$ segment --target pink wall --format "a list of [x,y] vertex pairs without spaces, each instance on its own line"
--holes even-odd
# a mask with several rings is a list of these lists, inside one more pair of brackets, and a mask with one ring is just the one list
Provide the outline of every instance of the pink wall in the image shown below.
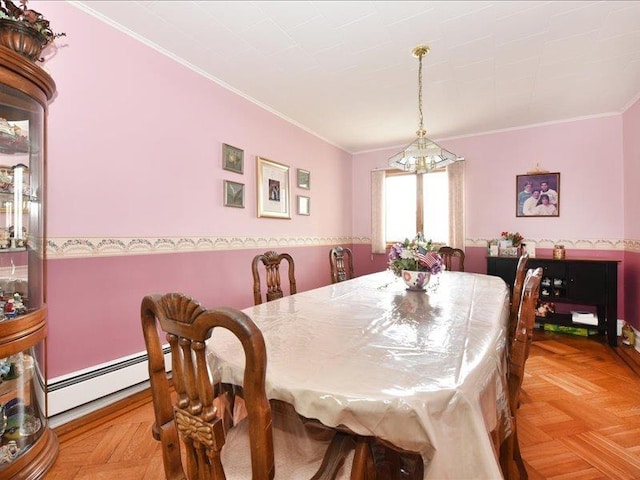
[[630,251],[624,253],[624,319],[631,324],[638,330],[640,330],[640,252],[636,251]]
[[626,320],[640,330],[640,224],[638,210],[640,203],[640,189],[638,185],[640,181],[640,135],[640,99],[623,114],[624,185],[624,200],[625,208],[624,223],[625,237],[628,241],[628,248],[624,255],[625,271],[625,304]]
[[[50,300],[50,319],[48,345],[50,356],[48,371],[51,378],[145,350],[139,316],[140,303],[144,295],[176,291],[188,293],[207,307],[227,306],[242,308],[253,305],[251,262],[254,256],[265,251],[261,249],[217,252],[146,255],[74,259],[49,262],[48,292]],[[298,292],[330,283],[328,247],[293,247],[285,249],[294,258]],[[288,271],[283,266],[282,274],[285,279]],[[282,288],[288,294],[288,286]]]
[[[45,65],[57,83],[57,96],[49,110],[48,236],[164,236],[216,234],[289,235],[343,235],[351,233],[351,218],[344,206],[349,205],[350,155],[330,145],[77,9],[61,2],[42,2],[42,9],[56,26],[69,34],[58,41],[59,51]],[[256,155],[292,166],[312,171],[312,190],[308,192],[293,188],[293,195],[310,193],[312,216],[296,216],[290,221],[259,219],[256,214]],[[245,210],[223,207],[222,178],[245,183],[247,204]],[[245,174],[239,175],[221,169],[221,143],[237,146],[245,151]]]
[[[620,116],[611,116],[449,140],[441,143],[466,159],[465,203],[467,216],[466,227],[466,239],[496,238],[503,230],[518,231],[531,240],[570,240],[623,239],[623,196],[620,187],[622,183],[622,121]],[[524,218],[515,216],[516,176],[535,168],[537,164],[547,170],[561,173],[560,188],[561,205],[560,216],[556,218]],[[358,180],[369,177],[371,169],[385,166],[388,157],[396,152],[397,148],[354,155],[353,191],[354,235],[370,235],[371,216],[357,213],[370,210],[370,183]]]
[[[181,289],[211,307],[221,303],[240,308],[251,304],[250,258],[265,251],[271,239],[309,239],[310,248],[282,247],[296,256],[299,291],[328,283],[328,251],[332,237],[351,238],[351,156],[241,97],[64,2],[39,2],[40,9],[57,29],[67,33],[44,66],[57,83],[57,94],[49,109],[47,189],[47,238],[75,239],[223,236],[263,240],[264,249],[153,255],[49,259],[47,276],[49,314],[48,371],[49,379],[144,350],[139,322],[139,305],[143,294]],[[257,218],[256,155],[291,166],[292,220]],[[221,169],[222,142],[245,150],[244,176]],[[223,178],[246,184],[245,209],[223,207]],[[295,184],[296,167],[311,171],[311,190],[300,190]],[[296,195],[311,196],[311,216],[296,215]],[[315,246],[316,239],[323,239],[324,246]]]
[[636,103],[623,114],[623,148],[624,162],[623,166],[624,190],[624,204],[628,207],[625,212],[624,219],[625,238],[630,239],[640,240],[640,223],[638,220],[638,215],[637,206],[640,205],[640,189],[638,185],[640,178],[640,99]]

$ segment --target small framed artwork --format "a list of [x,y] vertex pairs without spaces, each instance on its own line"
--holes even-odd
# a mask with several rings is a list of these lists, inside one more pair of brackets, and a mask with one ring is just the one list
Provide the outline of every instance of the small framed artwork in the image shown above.
[[306,196],[299,196],[297,197],[298,203],[298,215],[310,215],[310,197]]
[[222,154],[223,168],[225,170],[231,171],[236,173],[243,174],[244,168],[244,152],[240,149],[223,143],[223,150]]
[[241,208],[245,208],[245,186],[244,184],[231,181],[223,180],[224,206]]
[[283,164],[259,157],[257,157],[257,187],[258,217],[284,218],[291,219],[290,206],[290,198],[289,167]]
[[297,185],[299,188],[306,189],[310,189],[310,172],[306,170],[301,169],[297,169]]
[[540,173],[521,175],[516,175],[516,217],[558,217],[560,210],[560,173],[545,173]]

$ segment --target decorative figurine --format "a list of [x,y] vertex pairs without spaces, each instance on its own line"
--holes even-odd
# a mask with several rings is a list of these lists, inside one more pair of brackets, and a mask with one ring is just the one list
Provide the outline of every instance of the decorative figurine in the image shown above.
[[7,318],[13,318],[18,315],[17,314],[14,309],[14,302],[13,298],[11,298],[6,301],[4,309],[4,313]]
[[622,328],[622,342],[624,345],[635,346],[635,333],[630,325],[626,322],[625,322]]
[[10,463],[18,456],[19,449],[15,441],[11,440],[5,445],[0,448],[0,464]]
[[22,299],[21,295],[17,292],[13,294],[13,308],[17,315],[21,315],[26,313],[26,307],[23,302]]

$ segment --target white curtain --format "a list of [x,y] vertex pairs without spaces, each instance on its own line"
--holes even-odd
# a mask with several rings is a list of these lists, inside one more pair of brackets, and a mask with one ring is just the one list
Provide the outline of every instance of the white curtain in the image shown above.
[[382,254],[386,253],[385,224],[385,170],[371,171],[371,196],[372,202],[371,207],[372,217],[371,221],[372,227],[372,253]]
[[465,176],[465,161],[460,161],[446,166],[449,186],[449,241],[451,247],[456,248],[464,249],[465,243],[465,217],[464,198]]

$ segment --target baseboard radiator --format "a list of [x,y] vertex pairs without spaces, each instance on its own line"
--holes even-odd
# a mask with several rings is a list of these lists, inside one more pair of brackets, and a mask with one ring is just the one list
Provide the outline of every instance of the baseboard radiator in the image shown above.
[[[47,386],[47,409],[50,420],[60,417],[67,412],[81,410],[76,416],[80,416],[119,400],[118,393],[126,392],[132,388],[139,387],[138,389],[147,388],[149,379],[148,366],[148,355],[145,351],[63,376],[50,379]],[[170,366],[170,348],[166,345],[163,350],[165,358],[165,365]],[[74,415],[68,414],[70,420]]]

